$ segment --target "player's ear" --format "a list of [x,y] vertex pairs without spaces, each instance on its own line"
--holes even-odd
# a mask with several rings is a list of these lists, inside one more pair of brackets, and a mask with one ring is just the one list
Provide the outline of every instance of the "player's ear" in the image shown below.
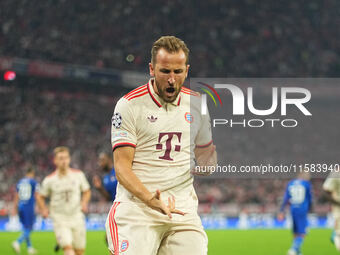
[[156,76],[154,74],[154,67],[152,63],[149,63],[149,68],[150,76],[152,77]]
[[190,65],[186,65],[186,78],[187,78],[189,70]]

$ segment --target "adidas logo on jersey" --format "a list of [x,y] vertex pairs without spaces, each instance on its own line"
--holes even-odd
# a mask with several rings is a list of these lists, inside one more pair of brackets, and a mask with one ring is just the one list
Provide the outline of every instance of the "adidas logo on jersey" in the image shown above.
[[151,115],[152,116],[147,117],[147,118],[151,123],[155,122],[158,118]]

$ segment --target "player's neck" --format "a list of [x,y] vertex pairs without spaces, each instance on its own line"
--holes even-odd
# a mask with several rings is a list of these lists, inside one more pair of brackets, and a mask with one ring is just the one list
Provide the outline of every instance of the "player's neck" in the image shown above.
[[70,168],[57,168],[57,173],[58,171],[59,175],[66,175],[68,173],[69,169]]
[[151,83],[152,86],[155,93],[159,96],[160,96],[158,90],[156,83],[156,82],[155,78],[154,78]]

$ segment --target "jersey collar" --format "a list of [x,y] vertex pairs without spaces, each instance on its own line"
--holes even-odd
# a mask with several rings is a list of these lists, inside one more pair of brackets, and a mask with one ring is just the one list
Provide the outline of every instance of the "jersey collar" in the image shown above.
[[[148,91],[151,97],[151,98],[158,107],[162,107],[166,102],[158,95],[156,93],[153,88],[154,78],[151,78],[148,83],[147,85]],[[181,101],[181,92],[180,92],[177,97],[173,102],[169,103],[175,106],[179,106]]]

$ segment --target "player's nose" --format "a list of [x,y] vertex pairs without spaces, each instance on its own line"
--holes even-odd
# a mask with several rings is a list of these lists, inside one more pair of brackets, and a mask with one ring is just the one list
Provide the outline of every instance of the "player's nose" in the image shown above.
[[170,76],[168,80],[169,85],[170,84],[174,84],[175,82],[175,78],[172,76]]

